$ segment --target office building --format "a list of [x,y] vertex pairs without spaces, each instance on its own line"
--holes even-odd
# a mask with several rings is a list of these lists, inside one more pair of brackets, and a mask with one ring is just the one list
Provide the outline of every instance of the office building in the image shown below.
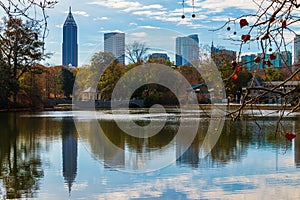
[[212,41],[211,50],[211,57],[214,62],[216,62],[216,60],[219,54],[219,59],[222,59],[222,56],[228,56],[229,58],[229,60],[234,61],[236,60],[236,51],[230,50],[224,48],[216,47],[212,44],[214,43]]
[[170,61],[170,59],[166,53],[152,53],[149,57],[149,59],[164,59]]
[[246,67],[248,71],[253,71],[257,69],[258,67],[259,69],[259,64],[254,62],[254,59],[258,56],[255,54],[251,54],[249,55],[245,55],[241,56],[241,62],[244,64],[242,65]]
[[[288,51],[284,51],[282,52],[277,52],[272,54],[274,56],[275,56],[272,60],[270,57],[271,54],[266,54],[265,53],[265,58],[262,53],[256,54],[258,55],[253,54],[249,55],[245,55],[241,57],[241,62],[242,60],[243,65],[245,65],[249,71],[253,71],[256,69],[263,69],[269,67],[269,66],[264,63],[263,61],[265,61],[269,60],[271,63],[270,67],[273,67],[277,68],[281,67],[290,66],[292,65],[292,53]],[[259,63],[255,63],[254,60],[256,57],[260,57],[261,61]]]
[[62,54],[62,65],[64,66],[68,66],[77,67],[78,65],[78,53],[77,34],[77,26],[75,21],[71,12],[71,6],[69,9],[69,13],[64,23],[63,28],[63,35]]
[[294,39],[294,64],[299,63],[300,59],[300,35],[296,35]]
[[176,64],[177,66],[186,65],[192,65],[193,61],[197,61],[199,58],[199,39],[197,34],[193,34],[185,37],[177,37],[176,40]]
[[125,33],[115,32],[111,32],[109,33],[105,33],[104,36],[104,52],[109,52],[113,53],[120,63],[125,64]]

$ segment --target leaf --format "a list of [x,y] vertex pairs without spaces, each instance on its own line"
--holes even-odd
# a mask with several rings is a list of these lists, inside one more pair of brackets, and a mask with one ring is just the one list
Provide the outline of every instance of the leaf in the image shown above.
[[248,42],[246,41],[250,40],[251,36],[248,34],[246,35],[242,35],[241,38],[244,42]]
[[271,60],[275,60],[276,59],[276,55],[274,54],[270,54],[269,57]]
[[247,20],[245,19],[241,19],[239,23],[240,23],[240,27],[243,28],[244,26],[248,26],[249,24]]
[[258,56],[254,58],[254,62],[257,63],[259,63],[261,60],[262,59]]
[[286,139],[290,141],[292,141],[296,136],[296,134],[292,133],[286,133],[285,136]]
[[283,20],[282,23],[282,28],[287,28],[287,24],[286,20]]

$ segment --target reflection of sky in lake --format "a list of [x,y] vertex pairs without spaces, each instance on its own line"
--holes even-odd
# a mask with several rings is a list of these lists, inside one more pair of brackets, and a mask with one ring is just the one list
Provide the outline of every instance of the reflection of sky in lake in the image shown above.
[[[158,199],[252,199],[268,199],[272,198],[279,199],[288,199],[288,197],[292,197],[296,199],[300,197],[300,173],[294,167],[292,150],[283,154],[278,154],[278,170],[276,170],[276,153],[260,149],[249,150],[246,156],[238,163],[233,162],[219,168],[215,167],[211,168],[202,168],[192,169],[177,163],[158,171],[146,174],[129,174],[122,172],[106,169],[100,163],[89,156],[84,146],[80,142],[79,146],[78,171],[76,181],[73,185],[71,195],[72,199],[137,199],[141,198]],[[46,169],[44,183],[39,195],[40,199],[64,199],[68,197],[67,188],[58,187],[58,184],[63,186],[63,179],[61,175],[61,160],[57,157],[48,157],[52,169]],[[58,144],[53,144],[53,154]]]
[[[87,139],[78,137],[77,175],[72,186],[71,196],[69,197],[68,187],[63,176],[63,164],[62,151],[63,145],[61,137],[46,138],[43,136],[37,136],[42,146],[48,146],[45,148],[41,148],[40,152],[44,172],[44,176],[41,180],[40,190],[37,191],[37,199],[115,199],[119,200],[126,199],[238,199],[300,199],[300,169],[295,167],[295,148],[300,146],[300,141],[296,140],[291,143],[281,138],[282,142],[279,144],[273,142],[266,136],[255,133],[241,133],[241,137],[229,144],[235,146],[235,156],[224,161],[220,159],[212,161],[211,155],[198,161],[188,159],[188,155],[167,167],[160,170],[144,174],[131,174],[115,170],[107,166],[102,162],[96,156],[91,154],[89,149],[86,145]],[[293,130],[298,122],[298,119],[287,121],[287,130]],[[247,125],[249,131],[254,125],[252,122]],[[267,121],[267,127],[270,127],[273,122]],[[244,139],[252,135],[250,142]],[[58,121],[54,123],[58,125],[65,122]],[[1,188],[0,198],[5,191]],[[226,127],[231,129],[232,123]],[[64,118],[66,114],[58,116]],[[300,128],[296,126],[296,131]],[[193,162],[198,162],[196,166]],[[56,127],[50,126],[49,129]]]

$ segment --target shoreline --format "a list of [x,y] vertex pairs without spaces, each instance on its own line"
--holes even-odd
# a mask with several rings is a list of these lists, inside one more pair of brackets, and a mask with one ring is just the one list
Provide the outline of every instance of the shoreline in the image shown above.
[[[37,108],[30,108],[32,107],[24,108],[18,108],[0,109],[0,112],[31,112],[52,111],[71,111],[73,106],[73,104],[57,104],[59,105],[53,107]],[[246,105],[243,109],[244,110],[283,110],[288,111],[290,110],[295,107],[290,105],[287,106],[283,109],[282,105],[266,104],[254,104],[250,105]],[[241,104],[228,104],[230,105],[224,104],[199,104],[197,105],[195,104],[190,106],[196,108],[198,105],[198,108],[204,110],[208,110],[216,108],[225,108],[229,110],[236,110],[240,108]],[[165,108],[177,108],[177,106],[165,106]],[[97,108],[96,106],[96,109],[110,109],[110,107],[105,107]],[[299,112],[300,108],[299,108],[294,112]],[[139,108],[142,109],[146,109],[144,108]]]

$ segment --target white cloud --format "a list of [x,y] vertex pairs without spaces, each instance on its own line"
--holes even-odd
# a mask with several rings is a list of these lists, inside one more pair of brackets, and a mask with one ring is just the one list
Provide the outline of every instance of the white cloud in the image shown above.
[[129,23],[130,26],[137,26],[138,24],[134,22]]
[[86,43],[82,44],[82,46],[92,47],[98,45],[95,43]]
[[141,3],[137,2],[128,1],[120,0],[119,1],[115,0],[103,0],[101,1],[96,1],[88,3],[89,4],[102,6],[112,8],[116,8],[120,9],[132,7],[130,8],[139,8],[143,5]]
[[57,28],[63,28],[63,24],[59,24],[54,26]]
[[152,29],[160,29],[160,27],[151,26],[147,25],[143,26],[139,26],[139,28]]
[[[72,11],[72,14],[86,17],[89,17],[89,14],[87,12],[83,11]],[[64,12],[67,13],[69,12]]]
[[141,11],[136,11],[132,12],[132,14],[137,15],[141,15],[145,17],[158,16],[164,15],[167,13],[163,11],[155,11],[147,10],[143,10]]
[[214,11],[221,12],[229,8],[236,8],[248,10],[255,10],[257,9],[257,5],[252,1],[246,0],[238,0],[240,1],[232,0],[204,0],[206,1],[202,1],[201,4],[197,4],[204,10],[210,9],[209,10],[209,12]]
[[154,9],[161,10],[165,10],[167,9],[162,6],[163,5],[157,4],[154,4],[145,6],[137,7],[129,7],[123,10],[125,12],[130,12],[140,10],[147,10]]
[[100,30],[99,32],[103,33],[116,32],[123,33],[123,32],[117,29],[113,30]]
[[147,36],[147,33],[145,32],[133,32],[135,33],[131,33],[130,35],[136,37],[141,37],[142,38]]
[[104,16],[105,17],[99,17],[92,19],[95,21],[104,21],[109,20],[109,18]]

